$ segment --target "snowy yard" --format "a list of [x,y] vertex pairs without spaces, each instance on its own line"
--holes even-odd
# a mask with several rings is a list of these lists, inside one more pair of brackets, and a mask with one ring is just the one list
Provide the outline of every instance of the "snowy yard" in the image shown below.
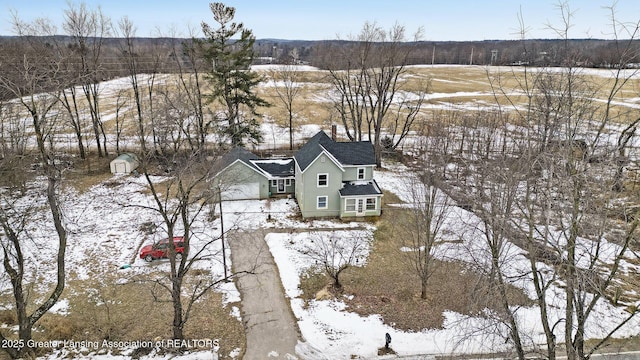
[[[294,199],[232,201],[223,203],[224,229],[229,230],[274,229],[265,239],[278,266],[283,285],[303,338],[298,347],[299,355],[320,354],[326,359],[378,358],[378,349],[384,346],[385,333],[392,336],[391,348],[399,355],[408,356],[422,354],[440,355],[497,351],[510,347],[505,341],[506,328],[496,328],[489,317],[473,317],[453,312],[446,312],[443,328],[409,332],[396,329],[384,323],[380,315],[362,316],[350,310],[343,299],[306,301],[301,298],[300,278],[315,262],[304,253],[312,237],[335,236],[346,240],[357,237],[369,239],[357,266],[367,265],[366,257],[376,230],[374,225],[354,222],[350,223],[328,220],[299,220],[295,215],[298,211]],[[154,232],[144,231],[142,224],[161,224],[157,213],[146,208],[155,206],[146,190],[144,177],[114,176],[80,193],[71,188],[62,189],[61,200],[69,233],[66,261],[69,280],[100,279],[105,273],[116,277],[113,285],[129,281],[136,276],[151,275],[168,271],[169,261],[162,260],[149,264],[138,257],[140,247],[164,238],[161,227]],[[25,251],[31,265],[27,274],[40,292],[49,289],[56,277],[55,268],[50,260],[55,258],[58,243],[52,240],[53,228],[42,197],[44,182],[39,179],[28,184],[28,194],[13,205],[17,210],[32,214],[24,233],[29,237]],[[440,243],[435,253],[440,260],[479,264],[491,260],[479,242],[481,222],[474,214],[459,207],[453,207],[444,224],[445,233],[461,241]],[[486,104],[481,99],[493,94],[483,91],[430,92],[428,109],[483,110]],[[513,283],[531,298],[536,297],[529,278],[530,266],[525,250],[508,243],[503,256],[509,266],[504,268]],[[598,303],[586,330],[587,339],[604,337],[627,313],[603,300]],[[390,204],[406,207],[411,200],[404,181],[409,169],[387,164],[387,170],[376,172],[375,178],[382,189],[395,193],[404,204]],[[538,307],[519,308],[516,314],[527,344],[531,348],[544,342]],[[221,241],[215,241],[203,252],[201,260],[196,261],[194,269],[204,271],[213,280],[222,278],[223,273]],[[193,226],[192,253],[198,251],[211,240],[220,236],[222,227],[219,218],[212,221],[198,220]],[[288,144],[288,131],[266,117],[261,126],[264,137],[262,148],[277,148]],[[562,322],[564,301],[561,281],[557,281],[547,293],[552,322]],[[238,306],[226,306],[241,300],[233,281],[216,287],[216,291],[223,294],[223,302],[233,316],[240,318]],[[116,91],[130,86],[127,77],[106,82],[101,87],[103,96],[115,96]],[[616,337],[626,337],[639,334],[640,318],[636,318],[617,331]],[[308,137],[323,128],[317,124],[305,124],[296,129],[296,140]],[[588,261],[593,244],[585,239],[579,239],[578,259],[584,262]],[[172,359],[214,359],[218,356],[207,350]],[[614,104],[627,109],[638,109],[638,97],[621,99]],[[623,273],[637,274],[640,269],[634,262],[623,260],[620,264]],[[127,353],[120,355],[90,353],[86,358],[117,359],[131,358]],[[52,312],[67,314],[70,310],[66,293]],[[620,251],[619,246],[607,241],[600,244],[602,253],[613,254]],[[0,290],[8,295],[11,287],[7,274],[0,275]],[[590,76],[611,78],[609,70],[588,70]],[[326,93],[315,97],[309,101],[322,102],[328,99]],[[555,270],[540,263],[538,268],[552,274]],[[453,83],[457,81],[434,78],[435,83]],[[233,349],[228,355],[235,358],[239,356],[240,349]],[[57,358],[68,354],[56,351],[49,358]],[[459,67],[455,69],[479,71],[477,67]],[[116,140],[110,136],[107,141],[112,149]],[[412,252],[416,249],[398,247],[398,251]],[[231,267],[230,253],[226,253],[226,264]],[[164,355],[153,354],[148,358],[161,359]],[[318,69],[303,67],[302,71],[314,71]],[[165,179],[157,176],[154,181],[159,182]],[[167,81],[167,75],[158,80]],[[105,114],[105,120],[114,114]],[[459,102],[460,97],[469,101]],[[481,331],[493,327],[493,331]]]
[[[362,237],[372,239],[375,227],[369,224],[363,229],[360,223],[343,223],[326,220],[297,221],[294,217],[296,206],[294,200],[281,199],[269,201],[237,201],[224,203],[224,225],[238,230],[259,228],[292,229],[296,232],[275,232],[268,235],[266,240],[278,266],[285,290],[305,341],[297,349],[304,354],[310,348],[322,353],[327,359],[349,359],[353,354],[362,358],[376,358],[378,348],[383,347],[385,332],[392,336],[392,348],[400,355],[495,351],[505,344],[502,336],[485,334],[475,337],[466,337],[470,330],[490,325],[485,320],[454,313],[446,313],[444,329],[415,332],[400,331],[384,324],[379,316],[363,317],[350,311],[341,300],[313,300],[306,304],[300,297],[300,277],[313,263],[302,251],[313,236]],[[127,281],[132,275],[155,272],[168,266],[167,261],[151,266],[136,256],[140,245],[155,240],[140,231],[139,224],[157,221],[156,215],[139,207],[151,205],[149,196],[143,193],[143,178],[128,177],[115,177],[80,194],[73,191],[64,192],[65,211],[71,234],[67,256],[69,273],[76,279],[85,279],[109,272],[119,273],[122,281]],[[476,261],[479,252],[473,242],[478,220],[472,214],[456,207],[447,224],[450,231],[458,234],[466,240],[462,243],[448,243],[439,248],[438,256],[445,260]],[[602,302],[588,332],[591,337],[600,337],[621,315],[620,310]],[[408,200],[407,195],[402,192],[405,169],[377,172],[376,178],[382,188],[396,191],[400,199]],[[518,311],[519,321],[526,326],[533,342],[542,341],[536,307]],[[220,259],[220,247],[217,241],[209,251],[210,261],[197,261],[197,268],[209,270],[214,278],[222,276],[223,271]],[[219,234],[219,222],[198,223],[195,230],[194,247]],[[512,245],[509,250],[512,272],[525,274],[528,264],[522,250]],[[29,229],[34,244],[45,244],[52,229],[34,225],[46,223],[41,219]],[[239,294],[231,282],[217,289],[224,293],[228,302],[239,301]],[[40,264],[38,271],[41,286],[53,277],[53,269]],[[56,247],[39,245],[37,249],[39,256],[52,257]],[[626,326],[618,336],[633,335],[640,324],[636,321]],[[64,299],[56,311],[65,313]],[[119,270],[120,266],[131,263],[130,269]],[[8,288],[5,276],[2,288]],[[554,297],[548,300],[558,302],[560,298]],[[101,261],[86,261],[99,257]],[[524,288],[531,296],[534,291]],[[317,229],[331,230],[318,233]],[[555,316],[561,318],[560,310]]]
[[[350,311],[342,300],[312,300],[306,304],[300,297],[300,277],[313,263],[303,252],[310,238],[321,236],[335,236],[346,239],[355,237],[372,239],[375,226],[361,223],[345,223],[329,220],[300,221],[294,216],[297,210],[295,201],[288,199],[258,201],[236,201],[224,203],[224,228],[237,230],[262,228],[279,230],[268,235],[266,240],[279,269],[281,278],[304,340],[297,348],[302,355],[312,350],[328,359],[349,359],[353,355],[363,358],[376,358],[378,348],[383,347],[385,332],[392,336],[392,347],[399,355],[463,353],[495,351],[506,346],[503,336],[487,334],[472,336],[473,330],[492,325],[488,320],[450,312],[445,314],[444,329],[404,332],[384,324],[379,316],[363,317]],[[158,239],[162,235],[150,236],[141,231],[140,224],[158,221],[157,215],[142,208],[151,205],[151,197],[144,193],[144,178],[115,176],[81,194],[69,189],[63,192],[64,208],[70,235],[67,257],[69,273],[72,278],[81,280],[99,276],[107,272],[118,274],[120,281],[127,281],[133,275],[146,274],[168,269],[168,261],[159,261],[152,266],[137,257],[140,246]],[[465,240],[457,243],[444,243],[438,248],[437,257],[449,261],[478,261],[483,252],[474,241],[477,237],[479,220],[471,213],[455,206],[445,224],[449,232]],[[45,220],[47,211],[38,211],[28,230],[33,240],[31,252],[39,257],[52,257],[56,249],[55,242],[45,241],[53,231]],[[602,337],[624,314],[621,310],[601,301],[587,331],[588,336],[594,338]],[[395,192],[401,200],[408,201],[409,197],[403,189],[407,168],[387,167],[391,170],[376,172],[376,179],[382,188]],[[537,307],[518,309],[518,319],[534,344],[543,341]],[[207,252],[207,260],[198,261],[195,268],[208,270],[213,278],[220,278],[223,274],[220,243],[216,242]],[[195,224],[193,245],[197,248],[213,237],[219,236],[220,228],[219,219],[212,222],[201,221]],[[510,260],[509,271],[515,275],[526,274],[529,265],[523,250],[511,244],[506,255]],[[37,276],[41,287],[54,278],[54,268],[38,261]],[[225,302],[239,301],[239,294],[231,282],[216,289],[225,294]],[[622,337],[636,334],[640,322],[636,320],[624,327],[616,336]],[[553,304],[562,305],[561,291],[551,291],[549,301]],[[532,297],[534,291],[524,285],[530,282],[518,281],[513,284],[520,287]],[[42,206],[30,198],[25,198],[18,206]],[[57,313],[66,313],[64,298],[56,309]],[[638,271],[637,266],[623,262],[626,271]],[[558,313],[551,316],[561,320],[563,313],[558,305]],[[7,277],[3,277],[2,289],[8,289]],[[607,244],[607,251],[615,251],[615,244]],[[129,269],[119,269],[123,264],[131,264]],[[30,185],[35,188],[42,185],[36,182]],[[237,315],[238,308],[228,309]]]
[[[510,347],[504,340],[505,328],[496,333],[479,331],[495,326],[490,320],[449,312],[445,314],[444,329],[415,332],[401,331],[385,324],[379,316],[364,317],[350,311],[342,300],[310,300],[307,305],[300,297],[300,277],[313,264],[302,250],[313,231],[299,233],[270,233],[266,240],[278,266],[285,290],[306,343],[300,345],[298,351],[303,354],[310,348],[322,353],[327,359],[377,358],[378,348],[383,347],[385,332],[392,336],[391,346],[398,355],[416,355],[421,354],[444,355],[455,353],[478,353],[499,351]],[[476,243],[479,220],[471,213],[456,206],[449,216],[446,226],[449,232],[460,236],[465,241],[458,243],[442,243],[435,254],[443,260],[450,261],[476,262],[488,254]],[[625,317],[625,312],[601,300],[587,330],[588,338],[601,338]],[[517,315],[524,333],[530,336],[529,346],[544,343],[538,308],[519,308]],[[382,188],[395,192],[401,200],[409,201],[408,195],[402,191],[407,169],[393,167],[391,171],[376,172],[376,179]],[[524,251],[510,243],[504,257],[510,259],[508,271],[511,275],[528,274],[529,264]],[[549,302],[557,312],[551,318],[560,320],[563,316],[561,291],[557,289],[549,292]],[[640,324],[640,319],[636,319],[622,328],[616,337],[625,337],[635,335]],[[354,230],[345,233],[340,224],[324,223],[322,227],[333,227],[346,238],[353,235]],[[531,298],[535,292],[524,284],[531,284],[521,279],[512,283],[523,289]],[[626,271],[639,271],[639,267],[626,263]],[[367,230],[358,230],[371,236],[375,228],[370,226]],[[307,225],[285,222],[289,226],[298,228]],[[616,247],[612,243],[607,247]]]
[[[169,260],[157,260],[149,264],[138,256],[141,246],[152,243],[166,237],[158,213],[148,209],[154,206],[152,199],[146,190],[146,181],[143,177],[123,176],[114,176],[80,193],[70,187],[60,191],[68,234],[66,258],[67,283],[90,283],[100,278],[99,285],[109,289],[143,279],[166,276],[169,269]],[[43,181],[38,179],[27,185],[29,195],[21,198],[13,206],[17,211],[32,214],[24,233],[29,239],[25,244],[24,251],[29,260],[26,281],[35,283],[38,293],[42,294],[50,290],[56,278],[55,259],[58,244],[48,210],[39,194],[43,192]],[[207,244],[220,236],[220,223],[200,219],[193,224],[191,246],[192,255],[208,244],[198,260],[194,264],[193,271],[207,275],[212,282],[223,277],[220,240]],[[106,300],[96,297],[104,290],[85,288],[79,289],[69,285],[59,301],[50,311],[64,316],[71,312],[69,297],[76,298],[87,290],[88,301],[95,302],[96,308],[104,305]],[[215,290],[223,295],[223,304],[230,315],[239,319],[239,308],[227,305],[241,300],[233,281],[216,286]],[[134,348],[118,347],[115,354],[101,346],[83,351],[87,358],[117,359],[129,357]],[[81,357],[80,352],[63,347],[49,355],[52,359],[69,353],[74,357]],[[216,358],[211,351],[197,351],[195,355],[180,357],[184,359],[197,359]],[[3,272],[0,285],[3,293],[9,292],[11,288],[7,275]],[[240,349],[235,349],[229,355],[239,356]],[[153,182],[160,182],[166,178],[154,177]],[[4,309],[11,309],[10,302],[4,304]],[[162,358],[166,356],[156,356],[152,353],[150,358]],[[226,259],[230,267],[229,253]],[[84,339],[72,339],[79,342]],[[229,226],[234,226],[230,219]]]

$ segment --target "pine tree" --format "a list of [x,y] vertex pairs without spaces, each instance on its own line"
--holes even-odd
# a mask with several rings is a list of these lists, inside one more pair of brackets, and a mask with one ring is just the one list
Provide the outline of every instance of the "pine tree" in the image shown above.
[[249,69],[254,57],[253,47],[255,38],[251,30],[245,28],[243,24],[234,22],[235,8],[226,6],[222,3],[211,3],[210,6],[214,19],[220,27],[213,29],[203,21],[202,26],[205,39],[200,42],[205,60],[211,64],[211,70],[206,77],[212,86],[212,92],[206,96],[209,102],[220,101],[225,108],[226,125],[224,131],[231,139],[233,145],[242,146],[247,141],[253,143],[259,143],[262,139],[259,129],[257,107],[271,105],[255,93],[254,89],[262,80],[260,75]]

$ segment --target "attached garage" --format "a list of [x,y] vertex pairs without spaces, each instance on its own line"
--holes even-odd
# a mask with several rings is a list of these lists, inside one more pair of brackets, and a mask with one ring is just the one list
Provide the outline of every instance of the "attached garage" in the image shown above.
[[248,183],[242,184],[232,185],[227,188],[222,190],[222,200],[239,200],[256,199],[260,199],[260,184],[257,182],[253,183]]
[[269,197],[269,181],[257,166],[252,162],[259,159],[256,155],[240,147],[236,147],[220,159],[213,164],[212,172],[215,174],[209,181],[215,191],[221,191],[223,200],[244,200],[263,199]]
[[124,153],[120,155],[115,159],[110,162],[110,169],[112,174],[129,174],[139,166],[139,162],[136,155],[132,153]]

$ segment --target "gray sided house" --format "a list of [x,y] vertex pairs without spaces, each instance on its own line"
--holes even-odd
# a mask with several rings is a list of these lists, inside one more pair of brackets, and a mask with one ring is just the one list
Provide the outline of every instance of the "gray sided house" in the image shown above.
[[373,178],[375,165],[375,159],[373,147],[370,142],[336,142],[322,131],[311,138],[294,156],[295,161],[296,197],[303,217],[327,217],[338,216],[342,218],[370,216],[379,216],[381,212],[381,204],[382,192]]
[[242,148],[236,148],[215,163],[214,186],[220,186],[224,200],[263,199],[281,194],[286,195],[294,194],[303,217],[339,217],[343,218],[371,216],[379,216],[381,212],[381,204],[382,192],[373,178],[375,163],[373,147],[370,142],[336,142],[321,131],[314,136],[295,154],[293,159],[263,159]]

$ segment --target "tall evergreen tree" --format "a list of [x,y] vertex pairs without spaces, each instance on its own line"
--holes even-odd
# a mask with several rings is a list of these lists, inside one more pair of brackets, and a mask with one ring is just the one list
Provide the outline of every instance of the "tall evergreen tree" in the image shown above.
[[215,29],[211,28],[207,23],[203,22],[202,27],[205,37],[204,41],[195,40],[201,44],[205,60],[212,65],[211,70],[206,77],[212,86],[212,91],[207,97],[208,102],[220,101],[225,108],[225,116],[227,123],[224,130],[231,139],[233,145],[243,145],[246,141],[254,143],[260,142],[262,137],[259,128],[257,108],[261,106],[269,106],[268,102],[259,97],[253,89],[262,81],[261,76],[249,69],[254,57],[253,47],[255,38],[251,30],[245,28],[243,24],[234,22],[235,8],[227,6],[222,3],[211,3],[210,8],[219,27]]

